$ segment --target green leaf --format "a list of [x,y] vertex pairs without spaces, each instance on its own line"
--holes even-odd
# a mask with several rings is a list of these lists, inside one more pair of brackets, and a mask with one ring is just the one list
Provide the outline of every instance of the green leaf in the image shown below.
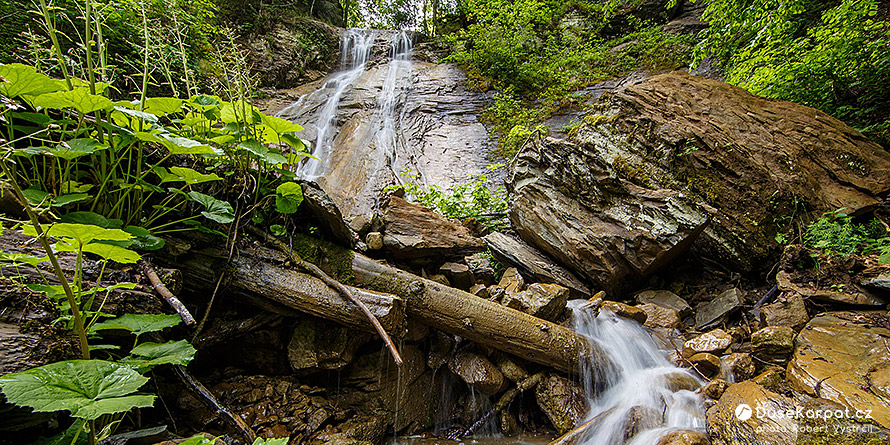
[[77,419],[70,427],[63,432],[55,436],[45,439],[40,439],[32,443],[32,445],[86,445],[88,442],[88,433],[82,430],[84,427],[85,421],[82,419]]
[[[62,285],[46,285],[40,284],[33,283],[29,284],[25,284],[27,288],[35,292],[42,292],[46,294],[46,297],[52,300],[59,300],[67,298],[67,296]],[[71,291],[76,291],[73,287]]]
[[170,134],[159,134],[158,139],[162,145],[169,150],[171,154],[175,155],[198,154],[223,154],[220,151],[208,145],[191,139],[169,135]]
[[238,146],[244,149],[253,155],[256,159],[269,164],[278,165],[287,162],[287,159],[275,150],[270,149],[265,145],[255,140],[249,140],[240,143]]
[[90,138],[81,138],[62,142],[54,148],[46,149],[52,155],[69,161],[79,157],[91,154],[97,151],[106,149],[108,146]]
[[296,212],[303,199],[302,189],[299,185],[293,182],[287,182],[280,185],[276,189],[276,196],[275,205],[278,212],[286,214],[291,214]]
[[29,370],[0,377],[0,386],[8,401],[20,406],[32,407],[36,412],[70,411],[72,417],[93,420],[103,415],[126,412],[133,408],[152,407],[155,396],[147,395],[133,394],[149,380],[129,367],[116,363],[99,360],[73,360],[54,363]]
[[74,212],[66,214],[60,218],[60,222],[68,223],[94,225],[104,228],[119,228],[122,222],[117,219],[108,219],[94,212],[80,211],[82,212]]
[[148,113],[123,107],[119,106],[115,106],[114,109],[116,111],[145,121],[151,123],[158,123],[158,117],[153,114]]
[[47,202],[51,199],[51,195],[48,193],[32,186],[27,189],[23,190],[23,194],[27,200],[36,205],[40,205]]
[[283,226],[276,224],[274,224],[269,227],[270,231],[271,234],[275,236],[281,236],[285,234],[286,232],[285,228]]
[[6,79],[7,82],[0,83],[0,93],[8,97],[12,98],[23,95],[39,95],[59,91],[65,89],[65,83],[59,80],[53,79],[41,73],[37,72],[35,67],[16,63],[10,64],[0,65],[0,78]]
[[91,198],[89,194],[82,193],[78,194],[63,195],[53,199],[52,204],[53,207],[63,207],[70,204],[85,201]]
[[32,104],[36,107],[51,109],[74,108],[82,114],[86,114],[101,110],[109,110],[114,107],[114,103],[106,97],[92,94],[85,88],[75,88],[74,90],[49,93],[37,96],[32,100]]
[[279,134],[291,132],[297,132],[303,130],[303,127],[288,120],[281,118],[264,114],[261,114],[261,119],[263,123],[275,132]]
[[171,341],[165,343],[158,343],[148,342],[142,343],[132,349],[131,356],[121,360],[121,363],[131,366],[142,372],[152,369],[153,367],[165,364],[186,365],[193,360],[197,350],[185,340]]
[[191,437],[182,442],[179,443],[179,445],[216,445],[222,442],[216,438],[208,438],[200,434]]
[[[120,241],[124,241],[134,238],[130,234],[118,229],[108,229],[92,225],[84,224],[56,223],[49,227],[46,232],[49,236],[57,238],[66,238],[71,239],[80,244],[86,244],[94,240]],[[23,232],[24,235],[37,236],[35,229],[30,224],[24,227]]]
[[207,218],[220,223],[225,224],[231,223],[235,218],[234,212],[232,207],[228,202],[215,199],[211,196],[193,191],[187,194],[195,201],[201,204],[205,207],[205,210],[200,213]]
[[252,445],[287,445],[289,438],[256,438]]
[[[303,140],[296,136],[291,134],[281,134],[280,137],[282,141],[288,144],[291,148],[297,152],[307,152],[307,144]],[[294,163],[299,162],[299,158],[295,161],[288,161]]]
[[161,116],[172,113],[178,113],[182,111],[182,107],[184,100],[175,98],[165,97],[161,97],[157,98],[150,98],[145,101],[145,112],[147,112],[157,116]]
[[150,332],[156,332],[177,325],[182,321],[179,315],[155,314],[125,314],[114,319],[108,320],[94,324],[90,330],[92,332],[104,330],[126,330],[131,332],[138,337],[142,334]]
[[62,183],[60,187],[61,194],[62,193],[68,194],[73,193],[85,193],[92,189],[95,186],[92,184],[83,184],[77,181],[70,180]]
[[185,182],[188,184],[195,184],[212,181],[221,180],[219,176],[214,173],[206,174],[202,174],[192,169],[184,167],[172,167],[168,170],[162,167],[156,167],[152,170],[161,178],[161,183],[170,182]]
[[130,264],[138,262],[141,257],[139,254],[119,245],[99,242],[93,242],[83,246],[83,251],[95,254],[106,260],[113,261],[119,263],[128,263]]
[[137,249],[151,251],[161,249],[165,244],[164,240],[151,234],[150,231],[144,228],[136,226],[126,226],[123,230],[134,236],[133,242],[130,246]]
[[48,257],[38,257],[25,254],[17,253],[10,253],[0,252],[0,261],[9,262],[15,265],[20,264],[26,264],[35,267],[40,263],[48,261]]

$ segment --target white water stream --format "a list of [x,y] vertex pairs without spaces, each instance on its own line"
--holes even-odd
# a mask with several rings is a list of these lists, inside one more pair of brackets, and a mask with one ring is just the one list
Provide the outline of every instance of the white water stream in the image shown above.
[[[666,352],[660,349],[651,335],[637,323],[603,310],[595,317],[590,310],[574,310],[573,329],[599,345],[614,362],[615,368],[604,375],[582,375],[590,406],[584,422],[599,416],[597,420],[578,443],[594,445],[612,444],[649,445],[657,443],[659,438],[673,430],[705,430],[705,418],[700,396],[691,390],[700,385],[701,381],[687,371],[678,368],[667,359]],[[685,384],[689,389],[676,389]]]

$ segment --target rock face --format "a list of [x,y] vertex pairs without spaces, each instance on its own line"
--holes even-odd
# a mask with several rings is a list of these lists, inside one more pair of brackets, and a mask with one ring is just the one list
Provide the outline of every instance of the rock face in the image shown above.
[[689,357],[695,354],[702,353],[706,353],[719,354],[726,350],[732,343],[732,336],[721,329],[716,329],[707,333],[701,335],[684,343],[682,352],[684,356]]
[[513,308],[546,320],[555,321],[561,316],[565,309],[567,302],[568,290],[561,286],[554,284],[545,284],[535,283],[528,286],[525,290],[518,292],[506,292],[501,303],[508,307]]
[[[716,445],[755,445],[760,444],[783,445],[795,445],[797,438],[796,421],[789,417],[777,417],[757,416],[755,410],[759,409],[777,412],[795,408],[792,400],[766,390],[755,383],[748,381],[731,385],[727,388],[717,404],[707,410],[708,429],[712,443]],[[748,405],[748,410],[740,410],[739,405]]]
[[587,410],[586,398],[582,389],[572,381],[556,375],[548,375],[536,386],[535,395],[538,405],[550,420],[553,425],[561,434],[571,429],[583,418]]
[[371,338],[369,334],[363,333],[357,333],[352,329],[323,320],[310,318],[297,321],[292,337],[288,345],[288,359],[293,370],[298,373],[307,373],[322,370],[328,370],[339,369],[347,365],[353,360],[356,350]]
[[385,249],[391,253],[394,258],[407,259],[434,256],[448,256],[461,258],[465,255],[483,250],[485,245],[482,240],[472,235],[469,230],[456,221],[445,217],[417,204],[410,203],[396,196],[391,197],[384,210],[385,229],[383,242]]
[[844,206],[853,212],[877,204],[890,190],[890,154],[843,123],[819,111],[795,104],[760,98],[721,82],[678,72],[658,75],[600,100],[600,116],[588,116],[576,135],[565,140],[547,138],[525,146],[512,164],[508,185],[511,192],[510,220],[522,238],[614,295],[623,293],[638,279],[653,273],[694,245],[702,254],[741,270],[752,270],[762,266],[775,249],[776,219],[790,215],[801,201],[815,214]]
[[449,362],[449,369],[455,374],[461,377],[464,381],[485,394],[495,394],[503,388],[505,382],[504,377],[499,368],[490,361],[483,355],[470,351],[459,351]]
[[716,298],[699,309],[695,314],[696,328],[701,329],[717,324],[724,319],[730,313],[740,306],[742,302],[742,298],[739,292],[735,287],[719,294]]
[[247,36],[243,44],[247,50],[248,60],[253,72],[258,75],[260,86],[276,88],[292,88],[302,83],[319,79],[335,68],[339,58],[339,32],[337,28],[316,20],[284,14],[277,17],[270,30]]
[[890,325],[885,314],[877,312],[836,312],[823,314],[811,320],[796,338],[793,358],[788,367],[787,378],[790,385],[797,390],[837,402],[851,409],[870,410],[874,420],[884,427],[890,427],[890,406],[886,403],[890,398],[890,350],[887,346],[890,335]]
[[558,284],[569,289],[573,298],[588,298],[592,295],[589,287],[582,282],[571,272],[560,266],[533,247],[522,241],[499,232],[494,232],[482,238],[499,261],[517,268],[537,282]]

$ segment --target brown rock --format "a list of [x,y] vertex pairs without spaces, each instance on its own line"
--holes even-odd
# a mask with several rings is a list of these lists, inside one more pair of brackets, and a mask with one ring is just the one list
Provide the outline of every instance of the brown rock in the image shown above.
[[720,399],[720,398],[728,387],[730,385],[727,381],[720,379],[714,379],[702,388],[702,392],[709,397],[716,400]]
[[702,432],[690,430],[683,430],[679,431],[673,431],[660,438],[656,445],[711,445],[708,435]]
[[709,303],[698,309],[695,315],[696,329],[704,329],[717,324],[724,320],[726,316],[740,306],[744,300],[738,289],[732,288],[722,293]]
[[624,318],[631,319],[639,323],[644,324],[647,319],[647,312],[646,312],[640,308],[628,305],[623,303],[612,301],[605,301],[599,306],[600,310],[606,310],[614,313]]
[[643,431],[657,427],[663,424],[662,413],[650,407],[638,405],[633,407],[628,411],[624,420],[625,429],[624,434],[624,443],[628,443],[634,436]]
[[779,298],[777,301],[762,308],[761,317],[762,322],[768,326],[786,326],[791,328],[795,331],[799,331],[809,320],[809,318],[803,298],[799,294],[795,292]]
[[776,364],[786,364],[794,347],[794,331],[789,327],[779,326],[777,327],[767,327],[753,333],[751,337],[752,352],[755,357],[763,361]]
[[498,284],[499,287],[503,288],[506,293],[515,293],[523,290],[525,284],[525,280],[516,268],[507,268],[503,274]]
[[457,353],[449,362],[449,369],[455,374],[461,377],[464,381],[485,394],[494,394],[500,391],[504,386],[504,377],[496,365],[495,365],[484,356],[475,352],[464,350]]
[[363,332],[357,334],[355,330],[324,320],[312,318],[305,318],[297,321],[287,349],[288,359],[293,370],[298,373],[309,373],[324,370],[341,369],[352,361],[355,353],[360,346],[370,340],[370,336]]
[[674,309],[664,307],[650,303],[645,303],[636,306],[645,312],[647,316],[644,326],[651,328],[662,328],[675,329],[680,325],[681,321],[678,311]]
[[684,343],[682,352],[684,356],[688,358],[695,354],[704,352],[714,354],[721,354],[732,345],[732,336],[721,329],[715,329],[711,331],[700,335]]
[[784,291],[794,292],[806,297],[825,302],[846,304],[851,305],[876,306],[882,306],[886,304],[885,300],[879,296],[867,290],[854,285],[839,288],[828,285],[821,288],[815,288],[809,283],[803,284],[799,284],[794,281],[794,275],[784,270],[780,270],[776,275],[777,286]]
[[890,350],[887,346],[890,338],[890,324],[884,312],[833,312],[820,315],[810,321],[797,337],[793,359],[787,369],[787,381],[792,388],[839,403],[851,409],[870,410],[875,421],[886,428],[890,428],[890,405],[885,401],[890,400]]
[[672,372],[661,377],[660,379],[663,380],[665,388],[666,388],[672,392],[682,391],[680,390],[694,391],[701,387],[700,381],[686,371],[678,370],[676,372]]
[[673,292],[666,290],[649,290],[638,293],[635,298],[638,303],[651,303],[665,308],[669,308],[677,311],[682,316],[688,315],[692,310],[689,304],[684,300]]
[[417,204],[407,202],[401,198],[392,196],[384,208],[385,229],[384,234],[384,246],[395,259],[415,259],[425,257],[450,258],[459,258],[485,249],[485,242],[469,233],[471,232],[457,221],[449,219]]
[[546,320],[555,321],[561,316],[565,309],[567,302],[568,290],[556,284],[547,284],[535,283],[528,286],[526,290],[514,293],[506,292],[501,303],[508,307],[513,308]]
[[778,368],[769,368],[751,379],[751,381],[761,386],[770,391],[779,392],[783,389],[784,383],[784,379],[782,375],[782,371]]
[[689,362],[693,364],[703,375],[712,375],[716,373],[720,370],[721,363],[719,357],[709,353],[699,353],[689,357]]
[[677,72],[652,77],[601,99],[593,108],[601,113],[567,139],[545,138],[525,146],[513,161],[508,189],[511,193],[510,219],[522,238],[614,296],[620,296],[633,284],[667,265],[694,244],[702,254],[739,270],[763,268],[766,257],[777,252],[774,237],[782,227],[780,221],[796,212],[793,196],[808,203],[813,216],[844,206],[852,212],[879,204],[890,188],[890,154],[845,124],[820,111],[797,104],[763,98],[722,82]]
[[365,241],[368,246],[369,250],[378,250],[383,249],[384,245],[383,239],[383,234],[379,232],[369,232],[366,236]]
[[554,428],[562,434],[576,426],[586,413],[587,409],[587,400],[582,388],[572,381],[556,375],[548,375],[535,387],[535,395],[538,405],[547,416]]
[[439,273],[444,274],[457,289],[468,290],[473,284],[474,278],[468,266],[464,264],[450,262],[446,262],[438,269]]
[[[752,445],[759,444],[782,445],[794,445],[797,440],[797,424],[792,417],[772,417],[755,415],[755,409],[759,407],[763,410],[767,409],[776,412],[793,409],[795,406],[792,400],[778,394],[773,393],[752,382],[744,382],[729,385],[717,404],[706,411],[709,436],[714,445]],[[749,410],[742,410],[739,405],[747,405]]]
[[724,369],[732,374],[723,377],[738,382],[749,379],[754,375],[756,368],[754,361],[750,354],[746,353],[733,353],[723,358]]
[[470,287],[469,292],[481,298],[488,299],[490,296],[488,289],[484,284],[477,284]]
[[450,282],[446,276],[442,274],[435,274],[427,277],[429,280],[442,284],[446,286],[451,287],[451,283]]

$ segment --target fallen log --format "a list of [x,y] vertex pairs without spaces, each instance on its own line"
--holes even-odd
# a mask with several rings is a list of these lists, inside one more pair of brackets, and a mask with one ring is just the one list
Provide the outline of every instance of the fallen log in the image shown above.
[[355,253],[353,261],[353,272],[357,282],[370,288],[399,295],[407,301],[407,314],[432,327],[531,361],[571,373],[578,373],[583,362],[589,359],[595,366],[610,367],[611,361],[600,347],[591,343],[584,337],[564,327],[476,296],[375,261],[363,255]]
[[[270,301],[276,306],[283,306],[369,332],[375,332],[361,309],[316,277],[295,271],[286,265],[287,257],[280,252],[260,246],[244,243],[239,245],[237,254],[232,257],[226,277],[229,293],[253,303],[259,298]],[[194,291],[202,291],[215,286],[220,270],[226,267],[227,258],[214,249],[204,249],[169,258],[159,257],[158,261],[174,264],[181,269],[185,277],[184,285]],[[350,291],[364,303],[388,333],[398,338],[403,337],[406,331],[405,302],[399,296],[350,287]],[[261,303],[256,304],[267,310],[269,305]]]

